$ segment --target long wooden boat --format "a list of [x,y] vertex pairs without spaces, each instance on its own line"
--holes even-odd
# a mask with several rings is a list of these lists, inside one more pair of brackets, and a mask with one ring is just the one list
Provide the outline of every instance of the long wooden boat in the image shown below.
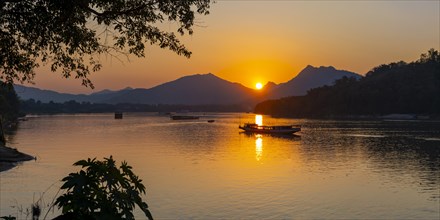
[[190,120],[199,119],[199,116],[182,115],[172,115],[174,116],[170,116],[172,120]]
[[250,123],[245,123],[242,127],[240,124],[239,128],[247,132],[258,133],[277,134],[292,134],[301,131],[301,128],[298,126],[289,125],[287,126],[266,126]]

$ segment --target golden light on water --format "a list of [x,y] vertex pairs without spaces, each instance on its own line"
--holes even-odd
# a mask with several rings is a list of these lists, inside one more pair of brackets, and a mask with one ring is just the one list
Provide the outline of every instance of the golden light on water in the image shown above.
[[263,124],[263,116],[261,115],[255,115],[255,124],[259,125],[260,126],[264,125]]
[[256,160],[259,161],[260,161],[260,160],[262,156],[263,150],[263,141],[262,136],[263,135],[260,134],[256,135],[255,146],[256,144],[256,150],[255,148],[256,156]]

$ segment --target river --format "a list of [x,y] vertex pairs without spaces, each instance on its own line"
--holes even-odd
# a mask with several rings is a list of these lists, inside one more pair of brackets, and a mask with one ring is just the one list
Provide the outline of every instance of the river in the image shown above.
[[[36,161],[25,162],[10,170],[0,173],[0,216],[11,215],[22,219],[26,218],[26,209],[34,202],[41,198],[44,217],[60,186],[60,180],[71,172],[79,171],[71,165],[79,159],[112,157],[118,162],[126,160],[147,187],[147,193],[144,197],[156,219],[341,219],[440,219],[440,122],[422,121],[340,121],[322,120],[259,118],[265,124],[300,124],[303,130],[294,136],[255,135],[240,133],[238,125],[247,122],[254,122],[256,118],[254,114],[222,113],[200,113],[200,120],[186,121],[177,121],[152,113],[127,113],[122,120],[115,120],[112,114],[88,114],[33,116],[20,124],[15,132],[7,136],[10,146],[37,157]],[[48,212],[47,220],[57,215],[60,211]],[[136,219],[144,219],[140,210],[136,209]],[[206,120],[216,120],[212,124]]]

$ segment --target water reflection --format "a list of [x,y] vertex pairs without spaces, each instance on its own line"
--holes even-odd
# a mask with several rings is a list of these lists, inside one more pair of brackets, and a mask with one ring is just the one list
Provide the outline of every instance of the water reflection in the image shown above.
[[[282,135],[260,134],[250,133],[244,132],[240,132],[240,136],[243,136],[247,138],[243,142],[243,146],[245,146],[253,156],[253,161],[269,163],[274,161],[278,161],[286,159],[298,158],[297,149],[300,145],[301,137],[293,135]],[[296,161],[299,162],[299,160]]]
[[256,160],[259,161],[260,161],[261,157],[262,157],[263,149],[263,141],[262,136],[261,134],[257,134],[256,136],[255,134],[256,139],[255,141],[256,151],[255,149],[256,153]]
[[301,140],[301,136],[300,135],[292,134],[275,134],[265,133],[259,134],[246,132],[244,131],[240,131],[242,132],[238,132],[242,135],[244,135],[250,138],[253,138],[257,136],[257,135],[263,139],[263,138],[266,139],[278,140],[276,139],[283,140],[297,141]]
[[260,126],[264,125],[263,124],[263,116],[261,115],[255,115],[255,124],[259,125]]

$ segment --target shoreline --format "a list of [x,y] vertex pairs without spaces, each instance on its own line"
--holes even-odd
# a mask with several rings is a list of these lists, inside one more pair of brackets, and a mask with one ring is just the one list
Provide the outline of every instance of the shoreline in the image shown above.
[[435,122],[440,121],[440,115],[428,115],[406,114],[399,114],[377,115],[333,115],[311,116],[301,116],[285,115],[281,115],[265,113],[254,113],[259,114],[269,115],[274,118],[286,118],[307,119],[330,120],[389,120],[420,121],[433,121]]
[[36,158],[32,156],[21,152],[20,152],[16,149],[11,148],[6,146],[2,144],[0,144],[0,172],[6,171],[15,167],[20,162],[33,160]]

